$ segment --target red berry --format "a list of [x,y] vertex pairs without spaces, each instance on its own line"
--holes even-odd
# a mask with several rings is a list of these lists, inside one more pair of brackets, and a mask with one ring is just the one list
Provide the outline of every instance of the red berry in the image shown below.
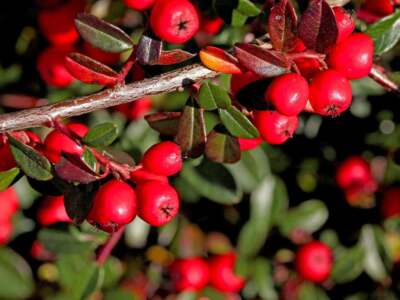
[[248,71],[241,74],[233,74],[231,78],[231,90],[232,94],[236,94],[243,88],[247,85],[253,82],[257,81],[261,79],[261,77],[257,75],[250,71]]
[[383,217],[386,219],[394,217],[400,217],[400,188],[394,187],[395,188],[391,188],[384,192],[382,205],[381,209]]
[[315,112],[325,116],[338,116],[350,107],[352,100],[352,90],[349,81],[342,75],[338,72],[333,70],[326,70],[318,73],[314,77],[309,87],[309,100]]
[[217,34],[220,30],[224,23],[223,19],[219,17],[215,17],[203,16],[201,17],[200,30],[200,31],[204,32],[208,34],[213,35]]
[[369,181],[372,177],[372,176],[369,164],[361,157],[355,156],[347,159],[341,163],[337,170],[336,175],[336,180],[339,187],[343,189],[347,189],[352,186],[358,186],[363,185]]
[[366,208],[371,208],[375,203],[375,199],[374,194],[378,187],[378,185],[375,179],[371,177],[370,179],[361,184],[352,185],[345,189],[345,196],[346,200],[350,205],[355,206]]
[[[46,137],[44,141],[45,149],[44,153],[47,158],[54,164],[58,163],[61,158],[61,153],[64,152],[73,155],[81,156],[84,151],[84,147],[76,143],[76,142],[66,135],[57,130],[52,130]],[[87,127],[82,124],[77,125],[75,122],[66,126],[79,137],[83,137],[86,133],[82,134],[83,132],[87,131]]]
[[44,226],[48,226],[60,222],[72,222],[67,213],[64,202],[64,196],[58,196],[54,197],[52,196],[48,196],[43,199],[41,206],[38,211],[37,216],[38,223]]
[[37,63],[37,68],[40,75],[43,81],[52,86],[62,88],[67,86],[71,84],[74,79],[68,71],[65,66],[65,57],[73,49],[56,47],[51,47],[46,49],[39,55]]
[[128,7],[135,10],[142,11],[150,9],[155,3],[158,0],[124,0],[124,4]]
[[115,109],[123,114],[130,120],[135,120],[139,119],[143,117],[151,110],[152,106],[152,101],[150,97],[145,97],[134,101],[130,103],[127,103],[116,106]]
[[240,150],[242,151],[246,151],[254,149],[258,147],[262,142],[262,138],[258,137],[260,138],[238,138],[238,141],[240,146]]
[[210,285],[216,289],[222,292],[230,292],[235,293],[240,291],[243,287],[245,283],[244,278],[234,273],[234,266],[236,261],[236,257],[235,253],[232,252],[222,255],[215,256],[211,258],[209,263],[210,273]]
[[207,264],[204,259],[197,257],[190,258],[180,259],[174,261],[170,268],[170,272],[176,291],[180,292],[183,291],[198,291],[203,289],[207,285],[209,277],[209,269]]
[[84,51],[86,55],[96,60],[108,65],[112,65],[117,64],[120,60],[120,54],[118,53],[110,53],[94,47],[90,44],[86,42],[85,42],[83,48],[84,46]]
[[66,125],[69,130],[70,130],[76,135],[80,138],[82,138],[88,133],[89,129],[85,124],[79,123],[70,123]]
[[354,20],[351,15],[351,14],[341,7],[338,6],[333,8],[338,29],[338,32],[337,43],[340,43],[352,34],[355,28],[355,24]]
[[305,78],[295,73],[291,73],[280,76],[274,79],[267,89],[264,96],[266,101],[272,103],[277,111],[282,114],[289,116],[293,116],[297,115],[302,112],[306,105],[309,95],[309,91],[308,84]]
[[329,67],[339,72],[349,79],[359,79],[368,76],[371,70],[373,63],[374,45],[372,40],[368,35],[361,33],[354,33],[342,42],[335,45],[329,52],[328,63]]
[[161,226],[166,224],[172,220],[178,213],[180,204],[179,196],[174,188],[168,184],[157,181],[147,181],[149,182],[142,183],[137,186],[138,204],[138,213],[141,218],[152,226]]
[[166,141],[154,145],[146,151],[143,157],[142,162],[143,166],[149,171],[158,175],[167,176],[171,176],[178,173],[182,168],[182,163],[181,152],[180,147],[176,144],[172,142]]
[[135,190],[128,184],[120,180],[112,179],[100,187],[94,197],[91,209],[87,218],[88,222],[99,227],[101,229],[107,232],[113,232],[117,230],[122,226],[130,223],[135,218],[137,211],[137,202]]
[[147,170],[141,166],[141,167],[136,168],[135,170],[131,172],[131,180],[137,184],[143,183],[149,181],[158,181],[169,184],[168,183],[168,178],[165,176],[157,175]]
[[12,233],[13,229],[11,221],[6,221],[8,222],[0,222],[0,245],[4,245],[10,240]]
[[78,12],[83,11],[85,5],[85,1],[79,0],[68,0],[65,4],[57,6],[51,9],[44,9],[39,12],[38,17],[38,21],[40,29],[42,33],[47,39],[51,43],[55,45],[69,45],[74,43],[79,39],[79,35],[75,27],[74,20]]
[[151,27],[153,31],[158,37],[167,42],[175,44],[181,44],[186,42],[192,38],[197,32],[199,28],[199,16],[193,4],[187,0],[161,0],[156,3],[151,12],[150,21]]
[[331,249],[323,243],[318,241],[313,241],[301,247],[298,251],[296,255],[296,268],[299,275],[305,279],[310,281],[319,283],[325,281],[329,276],[331,272],[333,264],[333,257]]
[[380,16],[384,16],[392,14],[394,10],[394,5],[392,5],[397,3],[397,1],[389,0],[365,0],[364,4],[363,4],[362,8],[372,13]]
[[10,147],[8,143],[4,143],[6,144],[0,144],[0,158],[1,156],[0,163],[0,172],[6,171],[16,166],[16,163],[12,154],[11,151]]
[[320,62],[316,59],[312,58],[297,58],[299,59],[295,59],[296,66],[297,66],[302,76],[308,79],[311,78],[317,73],[321,70],[322,66]]
[[25,131],[25,132],[29,138],[29,144],[33,145],[37,144],[41,144],[41,140],[39,136],[35,133],[31,131]]
[[281,144],[285,143],[288,139],[292,137],[298,126],[298,119],[296,115],[291,117],[283,115],[278,112],[274,111],[255,111],[254,116],[254,120],[255,124],[259,131],[261,136],[267,143],[272,144]]
[[18,210],[19,206],[19,199],[18,195],[13,187],[10,187],[5,190],[0,192],[0,223],[3,223],[10,222],[11,219],[13,214]]
[[30,253],[33,258],[38,260],[47,261],[53,260],[55,258],[53,253],[52,253],[46,249],[44,247],[37,239],[36,241],[34,241],[31,247]]

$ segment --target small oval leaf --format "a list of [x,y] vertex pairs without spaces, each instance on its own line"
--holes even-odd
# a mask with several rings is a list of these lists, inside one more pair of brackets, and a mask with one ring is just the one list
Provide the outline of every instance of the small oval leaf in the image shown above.
[[159,60],[161,55],[162,49],[162,42],[159,40],[154,39],[149,37],[145,35],[143,35],[140,40],[136,50],[136,58],[139,63],[143,65],[156,65]]
[[207,142],[205,148],[205,156],[212,161],[222,163],[234,163],[240,160],[241,155],[239,143],[236,137],[232,137],[232,136],[214,131],[212,131],[207,138]]
[[111,123],[103,123],[97,125],[90,129],[83,139],[83,142],[88,145],[95,147],[104,147],[108,146],[113,143],[116,138],[118,137],[117,128],[115,124]]
[[179,120],[182,114],[181,112],[159,112],[149,115],[145,116],[145,118],[151,128],[159,132],[160,134],[170,136],[174,136],[177,134],[179,126]]
[[6,171],[0,172],[0,192],[3,191],[9,187],[9,186],[14,180],[18,175],[20,171],[19,168],[15,167]]
[[183,50],[181,49],[172,49],[174,50],[166,51],[162,51],[158,61],[157,60],[157,65],[171,65],[181,63],[185,61],[189,60],[196,56],[197,55]]
[[258,130],[256,128],[248,118],[235,107],[231,106],[230,108],[226,109],[219,109],[219,115],[223,124],[232,135],[236,137],[247,138],[255,138],[259,136]]
[[201,107],[207,110],[213,110],[219,108],[225,109],[231,106],[231,99],[227,91],[218,86],[213,84],[207,81],[202,84],[199,93],[199,103]]
[[209,46],[199,52],[199,56],[202,63],[208,68],[214,71],[223,73],[228,74],[241,74],[242,71],[236,59],[231,55],[221,49],[216,47]]

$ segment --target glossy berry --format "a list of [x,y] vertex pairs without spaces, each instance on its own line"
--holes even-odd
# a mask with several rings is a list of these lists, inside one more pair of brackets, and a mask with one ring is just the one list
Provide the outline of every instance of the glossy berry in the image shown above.
[[305,78],[295,73],[291,73],[280,76],[274,79],[268,87],[265,93],[264,97],[266,101],[272,103],[277,111],[282,114],[289,116],[293,116],[297,115],[302,112],[306,105],[309,95],[309,91],[308,84]]
[[258,137],[260,138],[238,138],[238,140],[241,152],[242,151],[246,151],[254,149],[258,147],[262,142],[262,138]]
[[240,276],[235,274],[234,268],[236,261],[236,255],[232,252],[228,252],[230,253],[215,256],[211,258],[209,263],[210,273],[210,285],[214,288],[222,292],[229,292],[234,293],[238,292],[243,288],[245,283],[245,279]]
[[381,16],[384,16],[392,14],[394,10],[394,5],[392,5],[397,3],[397,1],[395,0],[365,0],[364,5],[363,3],[362,9],[368,11],[373,14]]
[[219,17],[202,16],[201,18],[200,27],[200,31],[204,32],[208,34],[213,35],[217,34],[221,29],[224,23],[223,19]]
[[143,157],[142,162],[143,166],[149,171],[158,175],[167,176],[171,176],[178,173],[182,167],[182,162],[181,151],[180,147],[176,144],[170,141],[166,141],[154,145],[146,151]]
[[331,250],[328,246],[321,242],[317,241],[313,241],[301,247],[298,251],[296,255],[296,267],[297,271],[302,278],[314,282],[319,283],[325,281],[329,276],[331,272],[333,264],[333,255]]
[[384,192],[381,209],[382,214],[385,219],[391,218],[394,217],[400,217],[400,188],[396,187],[392,188],[391,188]]
[[171,275],[172,280],[174,284],[175,290],[179,292],[184,291],[198,291],[203,289],[207,285],[209,278],[209,268],[207,262],[203,259],[199,257],[194,257],[190,258],[180,259],[174,261],[169,270]]
[[44,50],[39,56],[37,62],[37,68],[40,75],[43,81],[52,86],[60,88],[63,88],[71,84],[74,79],[68,71],[65,66],[65,58],[68,53],[73,50],[69,48],[51,47]]
[[3,223],[10,222],[11,219],[13,214],[18,210],[19,206],[19,199],[18,195],[13,187],[10,187],[5,190],[0,192],[0,223]]
[[349,81],[342,75],[338,72],[333,70],[320,71],[315,75],[309,87],[309,100],[315,112],[324,116],[338,116],[350,107],[352,100],[352,90]]
[[261,136],[267,143],[272,144],[281,144],[285,143],[288,139],[292,137],[298,126],[298,119],[296,115],[291,117],[283,115],[278,112],[274,111],[255,111],[254,116],[254,122],[259,131]]
[[0,144],[0,172],[6,171],[16,166],[16,163],[12,154],[11,151],[10,147],[8,143],[4,143],[6,144]]
[[368,76],[371,70],[373,63],[374,45],[372,39],[367,35],[363,33],[355,33],[340,43],[337,44],[330,50],[328,58],[328,64],[330,68],[336,70],[349,79],[359,79]]
[[52,196],[48,196],[43,199],[40,207],[37,214],[37,220],[39,224],[43,226],[48,226],[60,222],[72,222],[67,213],[64,202],[64,196],[58,196],[54,197]]
[[346,189],[352,186],[359,186],[364,184],[368,182],[372,177],[371,170],[369,165],[363,158],[358,156],[354,156],[347,159],[339,165],[336,174],[336,181],[340,188]]
[[134,171],[131,172],[131,179],[134,183],[138,184],[143,183],[149,181],[158,181],[169,184],[168,183],[168,177],[159,175],[157,175],[147,170],[142,166],[137,166]]
[[[51,162],[55,164],[60,161],[62,152],[73,155],[81,156],[84,151],[84,147],[80,145],[66,135],[57,130],[52,130],[46,137],[44,141],[45,149],[44,154]],[[70,130],[79,137],[82,137],[87,133],[83,134],[85,130],[83,129],[86,127],[86,133],[87,131],[87,127],[82,124],[77,125],[73,123],[66,125]]]
[[128,184],[120,180],[112,179],[101,186],[94,196],[91,209],[87,218],[88,222],[107,232],[113,232],[117,230],[122,226],[130,223],[135,218],[137,211],[137,200],[135,190]]
[[11,221],[12,220],[5,222],[0,222],[0,245],[4,245],[10,240],[12,233],[13,229]]
[[179,196],[174,188],[168,184],[157,181],[150,181],[139,184],[137,187],[138,205],[138,213],[141,218],[152,226],[161,226],[170,222],[178,214],[180,203]]
[[187,0],[159,0],[154,6],[151,12],[150,21],[151,27],[153,31],[158,37],[167,42],[175,44],[181,44],[186,42],[192,38],[197,32],[199,28],[199,17],[195,8],[191,2]]
[[55,45],[70,45],[74,43],[79,39],[79,35],[75,27],[74,20],[78,12],[83,11],[85,5],[85,1],[81,0],[68,0],[65,4],[59,5],[48,9],[44,9],[39,12],[38,17],[38,21],[39,27],[42,33],[46,38],[49,42]]
[[135,10],[140,11],[148,10],[149,9],[154,5],[157,0],[124,0],[124,4],[128,7]]
[[355,28],[355,23],[350,13],[349,13],[343,8],[338,6],[333,8],[338,29],[338,32],[337,43],[339,43],[343,41],[352,34]]

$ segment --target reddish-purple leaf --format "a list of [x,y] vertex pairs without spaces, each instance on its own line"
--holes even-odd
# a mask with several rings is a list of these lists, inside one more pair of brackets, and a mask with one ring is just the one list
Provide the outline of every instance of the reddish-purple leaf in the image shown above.
[[281,50],[289,52],[289,51],[293,50],[297,37],[297,16],[294,8],[290,1],[286,0],[282,0],[273,6],[270,12],[268,19],[268,30],[272,44],[276,50]]
[[328,49],[336,43],[338,32],[337,24],[333,10],[325,0],[310,0],[308,8],[304,12],[301,18],[298,29],[299,35],[307,48],[324,54]]
[[78,182],[83,184],[87,184],[95,181],[100,179],[100,176],[94,172],[78,157],[70,155],[64,154],[61,159],[54,167],[56,173],[59,178],[68,182]]
[[177,134],[179,125],[179,120],[182,114],[181,112],[159,112],[149,115],[148,114],[145,118],[151,128],[159,132],[160,134],[170,136],[174,136]]
[[0,106],[7,107],[15,109],[24,109],[42,106],[48,104],[47,100],[31,96],[19,94],[3,94],[5,95],[0,95]]
[[114,70],[107,66],[89,57],[79,53],[70,53],[66,58],[66,67],[73,77],[83,82],[91,84],[96,83],[101,85],[112,86],[116,84],[119,79],[119,75]]
[[162,42],[159,40],[153,39],[147,36],[143,35],[140,40],[136,50],[136,58],[139,63],[143,65],[152,65],[156,64],[159,60],[161,55],[162,49]]
[[289,62],[284,55],[276,51],[265,49],[255,45],[249,44],[236,44],[234,48],[234,56],[239,60],[240,65],[244,67],[258,75],[265,77],[273,77],[284,74],[288,72],[290,67],[290,63]]
[[162,51],[158,61],[156,64],[159,65],[171,65],[180,63],[188,60],[196,56],[196,55],[180,49],[173,49],[175,50],[166,51]]

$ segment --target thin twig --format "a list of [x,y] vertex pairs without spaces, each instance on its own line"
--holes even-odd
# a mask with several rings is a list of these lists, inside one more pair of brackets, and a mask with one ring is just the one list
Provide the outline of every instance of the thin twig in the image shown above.
[[0,133],[10,131],[42,126],[49,122],[58,118],[63,118],[77,116],[89,113],[98,110],[130,102],[148,95],[153,95],[177,90],[183,87],[189,82],[196,82],[216,77],[218,73],[197,64],[189,66],[166,73],[159,76],[147,79],[119,87],[102,91],[98,93],[58,103],[44,106],[36,108],[28,109],[17,112],[0,115]]
[[124,226],[120,228],[115,232],[111,234],[107,242],[99,249],[98,254],[96,260],[99,265],[103,265],[111,254],[111,253],[121,238],[124,232],[125,228],[125,226]]
[[384,68],[378,65],[373,65],[372,69],[369,75],[369,77],[375,81],[380,85],[386,89],[386,90],[395,92],[396,94],[400,95],[400,90],[399,86],[386,75],[386,72]]

